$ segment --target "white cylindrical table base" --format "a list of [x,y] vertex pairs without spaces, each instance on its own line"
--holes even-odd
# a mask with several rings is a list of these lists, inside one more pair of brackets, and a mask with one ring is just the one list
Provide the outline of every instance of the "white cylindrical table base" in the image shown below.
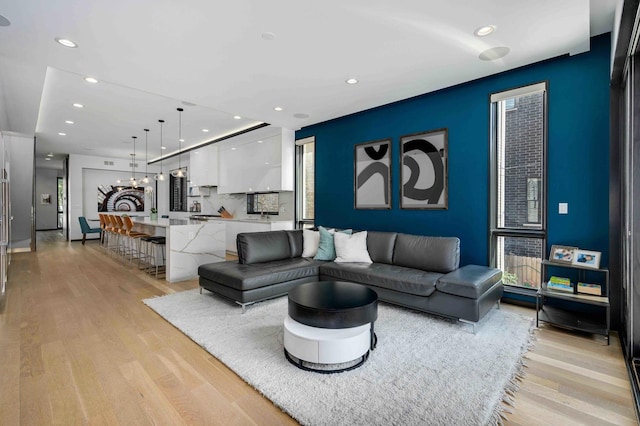
[[334,364],[350,362],[367,355],[371,346],[371,323],[352,328],[328,329],[308,326],[300,323],[287,316],[284,321],[284,347],[287,352],[300,360],[318,364]]

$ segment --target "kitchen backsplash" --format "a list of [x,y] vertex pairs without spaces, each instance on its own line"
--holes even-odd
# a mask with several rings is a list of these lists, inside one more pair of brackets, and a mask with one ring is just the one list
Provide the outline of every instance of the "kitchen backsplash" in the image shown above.
[[[211,187],[209,196],[199,197],[189,197],[189,205],[196,201],[201,204],[201,214],[217,214],[219,208],[222,206],[236,218],[244,218],[248,217],[246,208],[247,200],[246,194],[217,194],[217,188]],[[272,216],[273,220],[293,220],[294,197],[293,192],[286,191],[284,192],[279,192],[279,212],[277,216]]]

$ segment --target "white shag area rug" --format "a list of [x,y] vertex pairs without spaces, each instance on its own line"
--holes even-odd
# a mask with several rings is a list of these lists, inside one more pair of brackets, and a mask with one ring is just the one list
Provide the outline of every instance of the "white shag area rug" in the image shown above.
[[287,312],[287,297],[250,305],[244,315],[241,308],[206,291],[201,295],[197,289],[144,300],[147,305],[234,371],[248,383],[303,425],[474,425],[499,424],[512,394],[517,390],[517,378],[522,372],[524,354],[531,347],[533,320],[511,312],[493,308],[478,325],[475,336],[470,325],[452,321],[386,304],[380,302],[375,329],[378,339],[377,347],[361,367],[339,374],[322,374],[300,370],[286,360],[283,351],[283,322]]

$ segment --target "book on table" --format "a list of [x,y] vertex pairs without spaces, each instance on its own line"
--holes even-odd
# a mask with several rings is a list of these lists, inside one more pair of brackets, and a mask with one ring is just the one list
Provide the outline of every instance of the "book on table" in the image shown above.
[[592,295],[601,296],[602,294],[602,290],[601,285],[597,284],[592,284],[588,283],[578,282],[577,285],[577,289],[578,293],[590,294]]
[[559,277],[555,276],[551,276],[547,284],[547,289],[557,291],[569,293],[573,293],[574,289],[569,279],[567,278]]

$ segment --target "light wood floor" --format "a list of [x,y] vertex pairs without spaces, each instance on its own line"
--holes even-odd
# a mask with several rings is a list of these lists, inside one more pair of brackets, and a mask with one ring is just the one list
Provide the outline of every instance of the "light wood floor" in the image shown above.
[[[83,246],[78,242],[66,243],[53,233],[38,233],[38,252],[13,254],[4,312],[0,313],[0,425],[151,424],[266,425],[296,423],[209,354],[141,303],[142,299],[197,287],[197,280],[174,284],[155,279],[111,259],[92,241]],[[545,326],[536,333],[536,347],[528,355],[527,374],[516,397],[515,409],[506,423],[515,425],[636,424],[629,382],[617,337],[607,347],[602,339],[572,334]],[[503,304],[504,309],[516,310],[533,317],[533,310]]]

